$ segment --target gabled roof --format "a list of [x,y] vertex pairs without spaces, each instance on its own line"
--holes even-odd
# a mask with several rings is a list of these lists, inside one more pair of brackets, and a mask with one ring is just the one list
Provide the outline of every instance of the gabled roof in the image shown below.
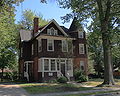
[[75,32],[82,28],[81,24],[79,23],[76,17],[74,17],[74,18],[71,25],[69,29],[69,32],[73,32],[74,31]]
[[53,18],[49,23],[41,28],[40,29],[38,32],[39,33],[35,36],[37,36],[42,32],[52,23],[54,23],[61,32],[66,36],[68,36],[66,33],[59,25]]

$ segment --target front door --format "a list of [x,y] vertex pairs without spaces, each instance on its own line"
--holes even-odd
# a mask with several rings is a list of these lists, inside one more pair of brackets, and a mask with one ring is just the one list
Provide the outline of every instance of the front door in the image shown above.
[[33,77],[33,62],[25,62],[24,65],[24,77],[28,78],[27,79],[27,81],[32,81]]
[[65,75],[65,60],[61,60],[61,72],[63,75],[64,77]]

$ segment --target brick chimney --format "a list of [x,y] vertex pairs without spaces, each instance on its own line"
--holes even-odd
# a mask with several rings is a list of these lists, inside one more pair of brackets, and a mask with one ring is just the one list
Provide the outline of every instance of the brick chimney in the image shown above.
[[33,31],[33,35],[34,37],[36,32],[37,34],[38,30],[39,25],[38,27],[39,22],[39,18],[35,17],[34,20],[34,24]]

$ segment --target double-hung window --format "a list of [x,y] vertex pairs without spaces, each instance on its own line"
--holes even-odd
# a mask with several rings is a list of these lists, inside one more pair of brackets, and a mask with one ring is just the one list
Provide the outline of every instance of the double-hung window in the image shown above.
[[47,40],[47,51],[54,51],[54,40],[48,39]]
[[85,53],[84,44],[79,44],[79,54],[84,54]]
[[62,40],[62,52],[68,52],[68,42],[66,40]]
[[56,64],[55,59],[51,59],[51,71],[55,71],[56,69]]
[[44,59],[44,69],[45,71],[49,71],[49,59]]

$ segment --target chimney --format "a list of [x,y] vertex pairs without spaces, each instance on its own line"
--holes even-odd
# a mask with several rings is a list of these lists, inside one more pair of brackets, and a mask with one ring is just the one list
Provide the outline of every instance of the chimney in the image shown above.
[[33,32],[33,36],[35,36],[35,33],[39,32],[38,31],[39,18],[35,17],[34,19],[34,23]]

